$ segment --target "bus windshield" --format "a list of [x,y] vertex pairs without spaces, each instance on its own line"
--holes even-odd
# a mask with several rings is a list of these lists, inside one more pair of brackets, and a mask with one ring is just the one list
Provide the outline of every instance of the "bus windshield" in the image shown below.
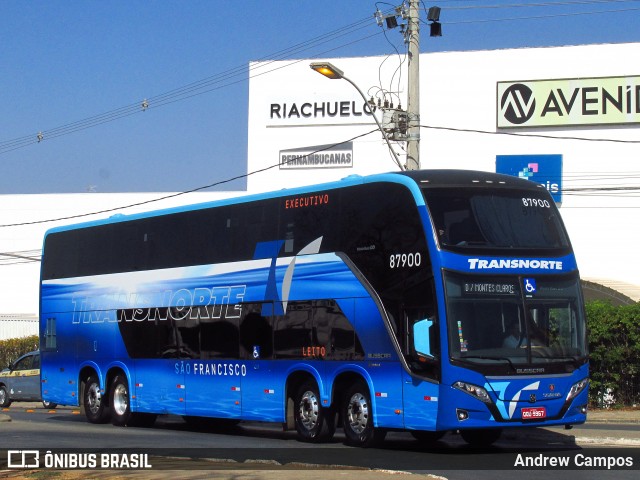
[[447,297],[447,309],[450,358],[454,361],[464,362],[466,366],[487,373],[496,372],[495,366],[500,366],[502,371],[525,370],[524,367],[548,367],[544,371],[572,371],[584,362],[586,357],[585,324],[580,298],[578,279],[573,277],[552,278],[548,277],[526,278],[511,276],[466,276],[447,272],[445,276]]
[[484,187],[461,188],[423,188],[423,193],[434,223],[441,248],[456,250],[468,248],[511,249],[517,248],[536,249],[569,249],[569,242],[556,207],[549,195],[543,190],[513,190],[505,188],[488,189]]

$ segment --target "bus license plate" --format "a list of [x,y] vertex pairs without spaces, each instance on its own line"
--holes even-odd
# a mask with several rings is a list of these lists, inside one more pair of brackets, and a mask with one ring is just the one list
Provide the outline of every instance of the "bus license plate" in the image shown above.
[[546,407],[528,407],[521,409],[522,419],[525,420],[533,420],[542,419],[546,418]]

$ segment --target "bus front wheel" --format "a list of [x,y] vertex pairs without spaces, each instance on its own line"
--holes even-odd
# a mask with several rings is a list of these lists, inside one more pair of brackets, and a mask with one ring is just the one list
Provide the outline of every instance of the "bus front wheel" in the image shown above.
[[346,390],[342,407],[341,416],[343,423],[343,427],[346,438],[348,444],[361,447],[367,447],[372,446],[382,441],[386,434],[385,430],[374,428],[373,415],[370,393],[367,385],[362,382],[358,382]]
[[322,407],[318,388],[314,382],[308,381],[303,384],[297,391],[294,401],[294,418],[296,430],[300,439],[304,441],[313,442],[317,442],[326,441],[330,439],[335,431],[335,427],[331,420],[332,416],[327,414],[327,410]]
[[97,424],[108,422],[108,412],[106,404],[106,400],[103,395],[98,378],[95,374],[91,374],[86,379],[84,383],[83,396],[83,404],[85,415],[89,422]]

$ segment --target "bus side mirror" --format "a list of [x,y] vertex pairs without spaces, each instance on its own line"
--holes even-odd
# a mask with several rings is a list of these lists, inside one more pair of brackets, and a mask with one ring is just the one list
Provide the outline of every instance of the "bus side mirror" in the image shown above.
[[423,319],[413,324],[413,336],[414,348],[417,354],[432,360],[436,359],[431,352],[430,329],[434,325],[434,321],[430,319]]

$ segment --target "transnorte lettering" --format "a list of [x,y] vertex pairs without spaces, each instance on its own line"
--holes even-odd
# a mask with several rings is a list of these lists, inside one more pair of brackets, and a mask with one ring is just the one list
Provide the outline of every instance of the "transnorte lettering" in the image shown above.
[[563,262],[555,260],[521,259],[487,259],[469,258],[468,262],[470,270],[493,269],[525,269],[548,270],[563,270]]

